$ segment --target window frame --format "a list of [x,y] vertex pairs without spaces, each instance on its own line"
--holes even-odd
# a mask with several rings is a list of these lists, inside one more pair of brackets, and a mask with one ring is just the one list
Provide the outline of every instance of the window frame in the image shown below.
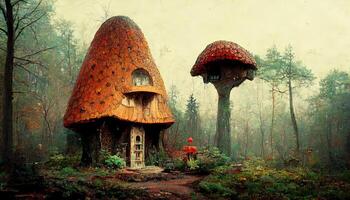
[[[132,78],[131,82],[132,86],[153,86],[153,80],[148,71],[142,68],[136,68],[131,74],[131,78]],[[138,81],[139,83],[139,84],[137,83]]]

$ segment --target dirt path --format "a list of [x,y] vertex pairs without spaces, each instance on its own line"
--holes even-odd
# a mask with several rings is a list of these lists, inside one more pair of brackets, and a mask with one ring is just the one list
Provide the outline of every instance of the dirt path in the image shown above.
[[140,182],[132,184],[132,187],[140,189],[140,188],[145,189],[150,193],[151,197],[161,199],[183,199],[181,200],[188,199],[206,199],[206,198],[196,193],[192,187],[192,184],[197,181],[201,180],[204,177],[200,176],[195,176],[185,175],[185,176],[178,179],[167,180],[161,181],[154,181]]

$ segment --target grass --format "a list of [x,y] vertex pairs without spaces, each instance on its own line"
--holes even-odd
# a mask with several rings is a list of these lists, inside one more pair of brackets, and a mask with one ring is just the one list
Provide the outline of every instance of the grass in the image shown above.
[[[328,174],[324,174],[300,167],[277,169],[269,166],[262,159],[252,159],[244,161],[241,168],[220,155],[208,152],[206,156],[202,156],[192,167],[196,171],[200,172],[204,171],[210,174],[194,185],[195,189],[205,197],[212,199],[322,199],[350,199],[350,170],[345,170],[340,173]],[[102,165],[98,167],[82,168],[78,165],[79,161],[79,157],[65,157],[60,155],[52,156],[48,162],[40,166],[40,170],[36,170],[31,166],[18,168],[18,173],[23,181],[39,190],[48,198],[63,199],[127,199],[150,198],[146,190],[132,187],[132,183],[119,179],[116,175],[118,169],[106,167]],[[180,169],[188,167],[180,160],[177,162],[173,161],[173,169]],[[6,183],[0,181],[0,190],[6,187]],[[0,180],[4,179],[7,175],[0,172]],[[196,199],[197,195],[192,195],[191,198]],[[38,181],[34,183],[27,180]]]
[[331,178],[326,176],[321,175],[305,168],[299,168],[277,169],[269,167],[262,160],[252,159],[244,162],[242,170],[240,173],[229,173],[232,171],[232,167],[228,165],[217,167],[212,174],[205,178],[198,186],[199,190],[212,198],[221,198],[225,199],[229,196],[230,198],[245,199],[350,199],[350,183],[345,177],[344,181],[340,176]]
[[57,167],[41,169],[41,174],[44,178],[42,185],[45,186],[45,190],[48,199],[52,198],[67,199],[84,199],[88,198],[93,199],[131,199],[147,195],[146,190],[130,188],[130,184],[115,177],[116,170],[103,167],[93,167],[87,168],[71,167],[67,166],[59,169]]

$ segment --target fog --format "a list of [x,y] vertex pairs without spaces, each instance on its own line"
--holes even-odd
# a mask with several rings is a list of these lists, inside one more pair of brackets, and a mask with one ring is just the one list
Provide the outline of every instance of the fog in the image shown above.
[[[59,0],[55,2],[56,19],[65,19],[72,23],[75,30],[76,37],[83,43],[89,45],[95,33],[103,21],[109,17],[119,15],[126,15],[135,21],[141,28],[149,44],[153,56],[159,68],[167,88],[174,84],[180,92],[180,106],[184,107],[186,100],[191,93],[199,100],[201,112],[211,110],[216,111],[217,97],[216,91],[212,85],[205,86],[200,77],[190,77],[189,72],[200,52],[210,43],[216,40],[228,40],[236,42],[252,53],[262,56],[266,55],[266,50],[274,45],[281,51],[289,44],[293,46],[296,58],[310,68],[317,78],[313,87],[317,88],[319,79],[324,77],[326,73],[335,68],[342,70],[349,71],[350,51],[348,51],[350,44],[350,1],[344,0],[333,1],[329,0],[297,0],[293,1],[281,0],[238,0],[200,1],[188,0],[166,1],[162,0],[154,1],[140,1],[102,0],[97,3],[93,0]],[[231,93],[231,100],[236,101],[236,105],[240,105],[246,95],[245,91],[254,86],[252,82],[247,81]],[[301,94],[311,94],[315,89],[307,89]],[[307,97],[303,95],[303,100]]]

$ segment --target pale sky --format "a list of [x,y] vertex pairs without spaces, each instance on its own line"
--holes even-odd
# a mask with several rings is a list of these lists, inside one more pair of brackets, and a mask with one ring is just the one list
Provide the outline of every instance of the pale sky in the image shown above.
[[[229,40],[237,43],[254,54],[262,55],[274,44],[281,50],[290,43],[293,47],[297,58],[302,60],[304,64],[312,70],[317,77],[324,77],[329,70],[335,68],[350,72],[350,0],[147,0],[57,0],[55,4],[56,12],[56,18],[66,19],[74,25],[76,37],[89,44],[102,22],[105,8],[109,7],[108,16],[126,15],[135,21],[143,31],[167,88],[174,83],[181,92],[181,97],[183,102],[192,91],[202,105],[216,105],[217,95],[212,85],[204,86],[201,78],[192,78],[189,73],[197,57],[207,44],[217,40]],[[252,82],[246,81],[234,94],[247,87]]]

